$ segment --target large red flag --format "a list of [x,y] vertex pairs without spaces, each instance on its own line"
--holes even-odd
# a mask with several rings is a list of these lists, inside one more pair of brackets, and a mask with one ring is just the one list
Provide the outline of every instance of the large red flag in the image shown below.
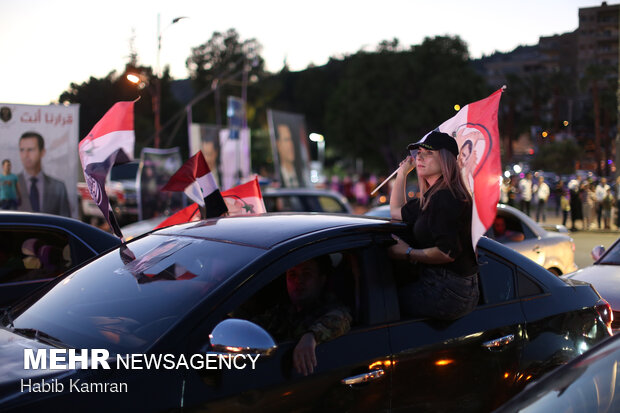
[[165,191],[175,191],[184,192],[191,199],[200,205],[205,207],[206,213],[206,218],[219,216],[228,211],[216,182],[201,151],[199,151],[182,165],[180,169],[172,176],[167,184],[161,189]]
[[[228,212],[230,216],[239,215],[248,215],[265,213],[266,211],[257,176],[254,179],[246,183],[239,185],[221,193],[228,208]],[[172,215],[158,225],[153,229],[157,229],[177,224],[200,220],[200,213],[198,204],[194,203]]]
[[472,244],[474,248],[480,238],[492,224],[495,217],[500,194],[501,171],[501,164],[498,122],[497,118],[499,103],[503,88],[486,98],[469,104],[462,108],[455,116],[441,124],[437,130],[451,135],[456,139],[459,149],[459,155],[458,159],[465,183],[472,194],[473,201],[472,216]]
[[133,157],[134,145],[135,141],[133,108],[135,102],[119,102],[113,105],[79,144],[78,150],[86,182],[91,196],[102,212],[104,217],[117,236],[122,238],[120,227],[113,214],[105,188],[106,177],[113,165],[129,162]]

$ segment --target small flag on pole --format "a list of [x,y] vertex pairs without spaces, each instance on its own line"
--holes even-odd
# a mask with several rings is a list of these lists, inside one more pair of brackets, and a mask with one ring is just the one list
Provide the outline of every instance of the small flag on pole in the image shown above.
[[[239,215],[248,215],[265,213],[266,210],[259,184],[256,177],[248,182],[232,188],[221,193],[228,207],[228,212],[230,216]],[[194,203],[172,215],[158,225],[153,229],[157,229],[177,224],[200,220],[200,210],[198,204]]]
[[104,217],[114,232],[119,238],[123,237],[118,223],[114,215],[105,190],[105,184],[106,178],[112,166],[128,162],[133,159],[133,154],[135,141],[134,126],[134,116],[133,112],[134,102],[119,102],[113,105],[79,144],[78,150],[86,182],[92,198],[102,212]]
[[191,199],[201,206],[205,208],[205,218],[217,217],[228,211],[216,182],[201,151],[198,151],[196,154],[183,164],[179,170],[172,176],[167,184],[161,189],[167,191],[171,191],[184,192]]

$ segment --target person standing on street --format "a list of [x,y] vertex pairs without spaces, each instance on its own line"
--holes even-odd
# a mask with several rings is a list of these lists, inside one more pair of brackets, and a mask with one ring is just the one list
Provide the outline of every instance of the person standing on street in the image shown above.
[[601,229],[601,220],[602,216],[603,200],[606,196],[607,192],[610,188],[605,177],[602,177],[599,182],[595,189],[596,205],[596,209],[598,228]]
[[550,189],[548,185],[544,182],[544,177],[539,175],[537,184],[535,184],[532,190],[536,206],[536,222],[540,222],[540,218],[542,214],[542,222],[546,222],[546,215],[545,211],[547,202],[550,194]]
[[518,185],[519,187],[519,191],[521,195],[521,209],[526,215],[530,216],[530,206],[532,198],[532,186],[533,188],[532,174],[528,172],[524,178],[520,180]]

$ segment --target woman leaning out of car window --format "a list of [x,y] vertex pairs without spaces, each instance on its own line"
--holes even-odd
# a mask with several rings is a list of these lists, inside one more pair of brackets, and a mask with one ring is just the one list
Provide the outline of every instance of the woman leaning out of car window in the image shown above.
[[[458,148],[455,140],[448,134],[432,131],[424,140],[408,146],[412,154],[400,163],[390,200],[390,210],[392,218],[402,220],[413,226],[412,246],[395,236],[397,243],[390,248],[391,258],[406,260],[413,264],[410,276],[404,286],[399,289],[399,298],[402,315],[408,317],[429,317],[437,319],[451,320],[464,316],[475,308],[479,298],[477,262],[471,239],[471,223],[472,201],[457,164]],[[406,176],[416,167],[420,189],[420,196],[407,202],[405,196]]]

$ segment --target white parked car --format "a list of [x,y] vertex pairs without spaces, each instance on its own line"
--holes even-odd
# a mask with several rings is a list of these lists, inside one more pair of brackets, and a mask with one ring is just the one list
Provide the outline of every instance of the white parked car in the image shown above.
[[[559,225],[543,227],[517,209],[500,203],[497,208],[497,216],[503,217],[508,230],[515,234],[523,234],[521,241],[506,241],[498,238],[491,227],[485,235],[492,239],[496,239],[500,242],[534,261],[556,275],[560,275],[576,271],[578,268],[574,260],[575,245],[573,239],[569,236],[566,227]],[[390,218],[389,205],[385,205],[369,210],[366,215]]]

